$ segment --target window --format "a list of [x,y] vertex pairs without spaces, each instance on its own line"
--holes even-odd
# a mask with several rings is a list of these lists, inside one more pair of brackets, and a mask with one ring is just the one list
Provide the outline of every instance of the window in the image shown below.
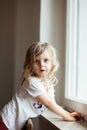
[[65,98],[64,103],[67,107],[67,105],[72,108],[85,113],[86,116],[87,114],[86,112],[87,108],[87,57],[87,21],[87,0],[67,0],[67,27],[66,44],[66,78],[65,82],[66,86],[65,91]]

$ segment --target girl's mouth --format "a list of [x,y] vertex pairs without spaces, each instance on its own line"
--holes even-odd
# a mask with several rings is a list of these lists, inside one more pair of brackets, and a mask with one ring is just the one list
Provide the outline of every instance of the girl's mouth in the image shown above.
[[40,72],[45,72],[47,70],[42,70],[44,69],[40,70]]

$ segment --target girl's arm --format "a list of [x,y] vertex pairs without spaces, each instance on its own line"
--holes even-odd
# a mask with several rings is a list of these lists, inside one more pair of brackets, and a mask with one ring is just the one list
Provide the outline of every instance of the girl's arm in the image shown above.
[[80,114],[76,112],[72,113],[69,113],[69,112],[65,110],[57,104],[55,104],[57,103],[53,101],[46,95],[41,95],[37,97],[37,100],[41,102],[43,104],[50,110],[56,114],[60,116],[65,120],[71,121],[75,121],[77,119],[74,117],[80,117]]

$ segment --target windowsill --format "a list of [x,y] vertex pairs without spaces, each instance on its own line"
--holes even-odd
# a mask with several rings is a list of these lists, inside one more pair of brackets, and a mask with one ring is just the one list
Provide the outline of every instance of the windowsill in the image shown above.
[[59,129],[57,130],[87,130],[87,122],[85,121],[79,121],[75,122],[63,121],[62,119],[52,112],[48,110],[45,111],[47,112],[45,112],[40,116],[45,119],[49,122],[51,122],[49,123],[55,126],[57,126],[55,127]]

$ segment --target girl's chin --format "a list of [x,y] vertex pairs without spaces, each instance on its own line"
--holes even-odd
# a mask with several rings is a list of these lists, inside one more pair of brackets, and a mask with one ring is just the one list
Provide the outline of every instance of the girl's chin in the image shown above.
[[47,77],[47,75],[41,75],[38,77],[42,80],[45,80]]

